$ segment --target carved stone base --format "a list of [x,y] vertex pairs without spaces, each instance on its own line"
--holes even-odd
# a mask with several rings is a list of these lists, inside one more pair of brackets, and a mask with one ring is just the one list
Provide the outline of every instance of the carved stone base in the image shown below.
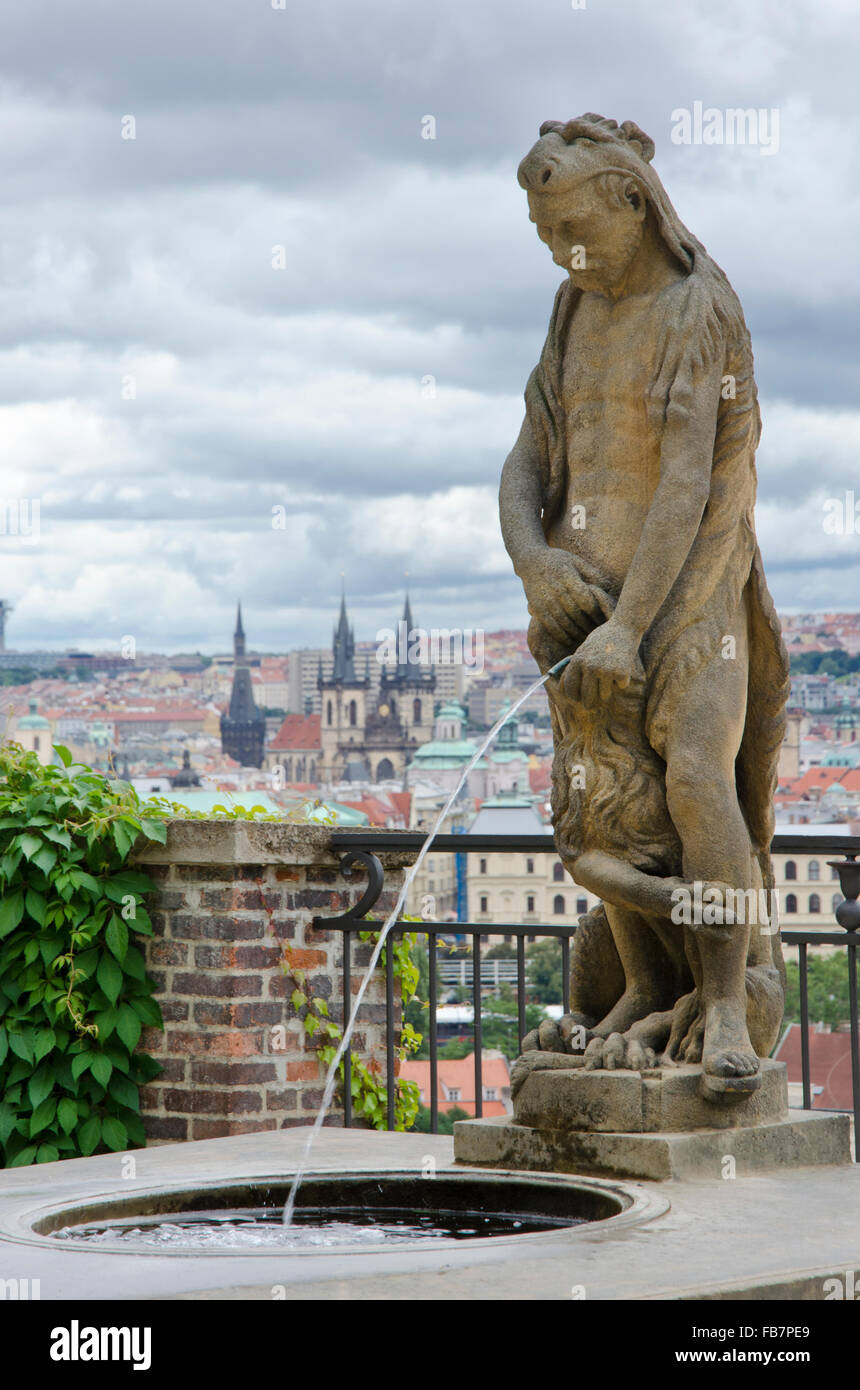
[[484,1166],[659,1180],[674,1178],[717,1180],[780,1168],[851,1163],[849,1116],[788,1110],[785,1065],[767,1060],[762,1063],[762,1085],[756,1093],[717,1104],[699,1097],[700,1067],[665,1068],[642,1074],[630,1071],[536,1070],[526,1078],[516,1099],[515,1116],[457,1122],[454,1127],[454,1151],[457,1162]]

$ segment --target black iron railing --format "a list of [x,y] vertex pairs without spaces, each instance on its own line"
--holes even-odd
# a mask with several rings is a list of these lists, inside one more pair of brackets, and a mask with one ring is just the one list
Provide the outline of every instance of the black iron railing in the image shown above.
[[[775,835],[771,846],[772,854],[838,854],[844,857],[827,861],[838,872],[843,898],[835,914],[841,929],[832,931],[786,930],[780,932],[783,943],[798,946],[800,996],[803,1109],[812,1109],[809,1043],[808,946],[827,945],[845,949],[848,975],[855,1153],[860,1135],[860,1034],[858,1028],[857,949],[860,944],[860,836],[789,835]],[[475,1106],[475,1117],[483,1115],[481,972],[481,942],[489,936],[516,938],[516,991],[519,1040],[526,1035],[526,939],[552,938],[562,942],[562,1000],[569,998],[570,941],[578,926],[535,923],[435,922],[398,919],[390,930],[395,937],[407,932],[427,937],[429,977],[428,1038],[430,1069],[430,1132],[438,1133],[438,1033],[437,1016],[438,978],[437,945],[438,937],[464,936],[471,939]],[[332,849],[342,854],[341,867],[344,871],[363,870],[368,877],[365,892],[345,915],[313,919],[315,927],[338,930],[343,933],[343,978],[344,1026],[351,1015],[354,936],[368,927],[366,918],[384,889],[384,870],[377,854],[396,852],[419,853],[427,837],[424,832],[359,829],[332,832]],[[433,853],[485,853],[558,854],[550,835],[489,835],[439,834],[433,841]],[[387,1129],[395,1128],[395,994],[392,952],[385,952]],[[347,1128],[353,1124],[351,1085],[351,1049],[345,1050],[344,1123]]]

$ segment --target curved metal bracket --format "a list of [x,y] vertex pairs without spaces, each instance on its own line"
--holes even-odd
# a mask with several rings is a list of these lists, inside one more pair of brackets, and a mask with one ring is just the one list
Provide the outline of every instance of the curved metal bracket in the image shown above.
[[377,856],[369,851],[354,849],[344,854],[339,862],[339,868],[348,878],[350,866],[357,864],[366,870],[368,878],[368,884],[361,898],[345,913],[319,920],[327,926],[333,923],[358,923],[375,905],[384,888],[384,868]]

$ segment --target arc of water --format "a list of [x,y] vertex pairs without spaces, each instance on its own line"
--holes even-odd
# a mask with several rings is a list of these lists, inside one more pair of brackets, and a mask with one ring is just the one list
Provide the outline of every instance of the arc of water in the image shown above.
[[338,1068],[352,1037],[361,1003],[393,923],[399,918],[411,884],[453,804],[456,800],[469,775],[505,723],[513,716],[523,703],[551,677],[560,672],[570,660],[572,656],[565,656],[529,687],[493,726],[482,744],[464,768],[454,790],[448,798],[438,816],[414,863],[406,875],[395,905],[383,926],[354,1000],[349,1020],[327,1074],[321,1105],[309,1134],[285,1204],[283,1223],[288,1228],[292,1222],[298,1190],[307,1168],[312,1147],[333,1098]]

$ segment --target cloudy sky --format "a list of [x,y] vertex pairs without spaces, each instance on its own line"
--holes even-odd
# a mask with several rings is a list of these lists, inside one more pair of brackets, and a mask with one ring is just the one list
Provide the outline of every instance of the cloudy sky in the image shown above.
[[[357,638],[370,638],[400,613],[406,571],[417,620],[428,628],[524,626],[526,607],[500,539],[495,498],[501,466],[520,426],[523,386],[540,350],[559,273],[530,223],[515,169],[545,120],[591,111],[638,122],[657,143],[655,164],[681,216],[732,279],[752,334],[765,430],[759,453],[759,534],[773,595],[781,608],[860,608],[860,530],[837,537],[823,530],[824,501],[860,491],[858,74],[860,26],[854,1],[723,0],[585,0],[363,0],[4,0],[0,87],[0,445],[5,506],[0,543],[0,594],[16,607],[6,627],[10,647],[114,646],[128,633],[145,649],[225,649],[241,595],[250,645],[275,651],[329,640],[343,573]],[[779,149],[672,143],[673,111],[694,106],[778,111]]]

